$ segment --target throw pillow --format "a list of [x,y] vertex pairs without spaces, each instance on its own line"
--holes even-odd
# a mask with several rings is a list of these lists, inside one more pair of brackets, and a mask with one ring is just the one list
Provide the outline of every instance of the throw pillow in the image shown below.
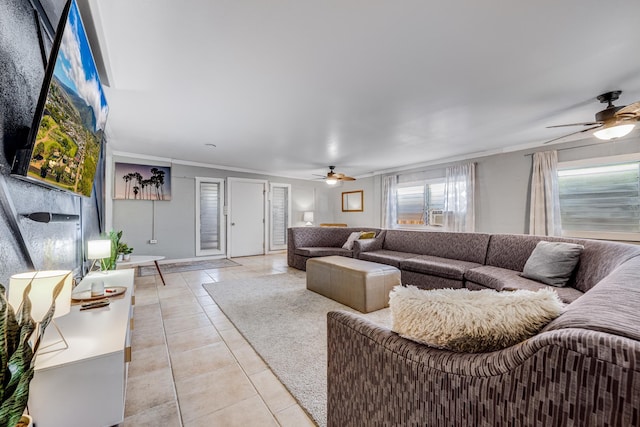
[[553,286],[562,287],[566,285],[570,278],[572,273],[578,262],[584,246],[572,243],[540,241],[528,259],[521,274],[521,276]]
[[494,290],[445,289],[425,290],[412,286],[396,286],[390,294],[390,306],[392,317],[392,330],[405,338],[434,347],[460,352],[476,353],[493,351],[508,347],[530,338],[561,313],[563,305],[555,291],[548,289],[541,289],[536,292],[524,290],[498,292]]
[[364,239],[371,239],[375,238],[376,233],[373,231],[369,232],[362,232],[360,235],[359,239],[363,240]]
[[354,242],[360,238],[361,232],[352,232],[349,236],[346,242],[343,244],[342,248],[349,250],[353,250],[353,248]]

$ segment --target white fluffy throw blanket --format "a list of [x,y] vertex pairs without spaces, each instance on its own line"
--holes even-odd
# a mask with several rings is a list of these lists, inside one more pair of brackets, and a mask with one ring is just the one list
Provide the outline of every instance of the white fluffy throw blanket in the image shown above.
[[396,286],[390,294],[390,305],[393,323],[392,330],[404,337],[431,346],[461,352],[482,352],[493,351],[514,345],[531,337],[562,312],[563,304],[555,292],[548,289],[541,289],[536,292],[525,290],[507,291],[499,292],[492,290],[471,291],[467,289],[447,289],[425,290],[412,286]]

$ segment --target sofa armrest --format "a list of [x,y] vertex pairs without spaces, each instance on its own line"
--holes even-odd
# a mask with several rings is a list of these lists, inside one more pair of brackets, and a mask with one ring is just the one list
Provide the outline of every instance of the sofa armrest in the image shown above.
[[[542,333],[531,339],[510,348],[490,353],[466,354],[432,348],[404,339],[387,329],[348,312],[329,312],[328,320],[328,426],[359,425],[363,420],[372,425],[507,425],[518,420],[535,420],[542,425],[559,425],[561,420],[578,425],[590,422],[598,425],[619,417],[622,424],[630,422],[638,411],[640,388],[637,378],[640,360],[640,343],[623,337],[591,331],[576,329]],[[598,401],[614,402],[603,409],[592,404]],[[612,384],[612,389],[593,386],[599,384]]]

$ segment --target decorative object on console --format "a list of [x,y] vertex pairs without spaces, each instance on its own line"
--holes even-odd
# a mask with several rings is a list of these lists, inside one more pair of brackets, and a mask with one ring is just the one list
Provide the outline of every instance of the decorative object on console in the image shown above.
[[92,280],[90,289],[86,290],[73,292],[71,295],[71,299],[75,301],[92,301],[105,299],[121,295],[126,292],[127,287],[121,286],[105,286],[104,281],[95,280],[94,276],[87,280]]
[[342,212],[363,212],[363,190],[357,190],[359,191],[342,192]]
[[[2,392],[0,394],[0,419],[4,426],[14,426],[21,420],[29,399],[29,386],[34,374],[34,361],[46,328],[58,311],[65,314],[69,312],[71,283],[71,272],[61,276],[52,272],[25,273],[33,278],[21,286],[24,282],[23,278],[11,277],[10,296],[18,305],[12,305],[5,295],[5,288],[0,284],[0,336],[4,338],[0,342],[0,384]],[[51,287],[44,286],[43,281],[33,279],[38,274],[43,275],[38,279],[50,278],[46,283],[52,283],[54,278],[60,280]],[[48,298],[43,298],[46,293],[45,288],[49,291]],[[32,313],[36,314],[38,324],[32,316]],[[45,307],[47,300],[49,305]],[[31,302],[32,297],[35,304]],[[41,313],[42,308],[46,309]]]
[[115,168],[114,199],[134,200],[171,201],[171,166],[144,165],[129,163],[119,163],[115,162]]
[[583,245],[561,242],[557,242],[539,241],[529,257],[522,271],[521,276],[544,283],[551,286],[562,287],[566,285],[570,278],[579,260],[584,247]]
[[96,261],[100,260],[100,270],[104,271],[108,270],[106,260],[110,260],[111,256],[111,248],[112,240],[101,239],[99,240],[91,240],[87,242],[87,259],[92,259],[93,261],[89,271],[90,272],[92,271]]
[[425,290],[412,286],[396,286],[390,294],[390,304],[393,322],[392,330],[405,338],[433,347],[468,353],[488,352],[510,347],[535,335],[549,322],[560,315],[564,306],[555,291],[547,289],[541,289],[535,292],[524,290],[501,292],[490,290],[472,291],[468,289],[447,289]]
[[54,310],[51,322],[60,336],[60,340],[47,346],[51,347],[61,342],[64,344],[64,349],[69,347],[54,319],[70,313],[72,282],[72,272],[62,270],[53,270],[51,271],[40,271],[15,274],[10,279],[8,301],[13,307],[18,307],[25,302],[24,296],[28,296],[31,316],[36,325],[43,323],[51,306]]
[[306,224],[304,225],[308,226],[312,226],[313,225],[314,217],[314,212],[312,211],[308,211],[303,213],[303,220]]

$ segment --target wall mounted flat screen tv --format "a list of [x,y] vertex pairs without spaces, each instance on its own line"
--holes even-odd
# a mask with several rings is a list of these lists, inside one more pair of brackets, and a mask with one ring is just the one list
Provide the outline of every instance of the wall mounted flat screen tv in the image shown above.
[[36,109],[33,125],[30,130],[26,148],[18,150],[12,168],[12,175],[47,186],[90,197],[102,146],[103,136],[108,110],[107,104],[77,5],[75,0],[70,0],[66,5],[59,23],[45,74],[45,78]]

